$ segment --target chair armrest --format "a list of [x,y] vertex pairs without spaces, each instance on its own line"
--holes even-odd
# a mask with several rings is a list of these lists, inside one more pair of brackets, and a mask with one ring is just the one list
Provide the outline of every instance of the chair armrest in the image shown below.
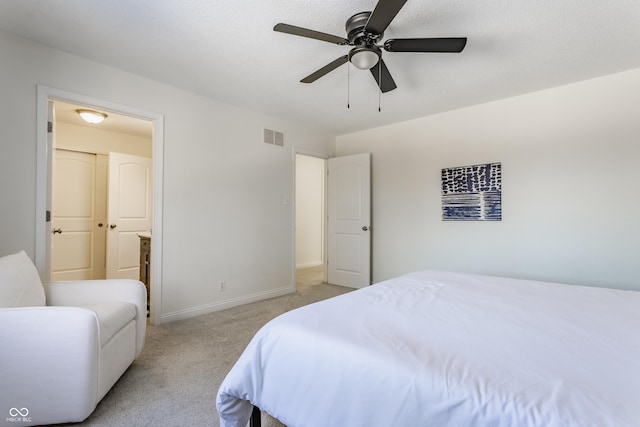
[[73,306],[78,307],[107,302],[128,302],[136,305],[136,359],[143,348],[146,331],[147,312],[146,301],[146,289],[143,283],[135,280],[125,279],[108,279],[104,280],[86,280],[43,282],[48,306]]
[[[97,376],[100,346],[98,330],[99,326],[96,314],[91,310],[72,307],[21,307],[17,308],[0,308],[0,400],[2,413],[7,414],[10,406],[27,407],[35,423],[39,425],[37,417],[45,414],[53,419],[71,419],[64,411],[73,411],[75,416],[86,418],[95,407],[97,395]],[[78,403],[72,409],[63,404],[69,399]]]

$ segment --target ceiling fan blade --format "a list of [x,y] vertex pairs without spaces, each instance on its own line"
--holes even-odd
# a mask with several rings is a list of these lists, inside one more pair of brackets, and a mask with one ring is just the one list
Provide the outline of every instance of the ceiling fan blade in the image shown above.
[[301,80],[302,83],[311,83],[322,77],[345,63],[348,62],[348,55],[343,55],[345,56],[340,57],[328,64]]
[[350,43],[347,39],[337,36],[304,28],[282,23],[279,23],[274,26],[273,30],[279,32],[295,35],[332,43],[340,45],[346,45]]
[[408,0],[380,0],[371,14],[365,26],[364,30],[369,33],[382,34],[406,2]]
[[385,42],[383,48],[389,52],[443,52],[458,53],[462,51],[466,44],[467,40],[466,36],[461,38],[424,38],[402,39],[390,39]]
[[[383,93],[396,89],[397,87],[384,61],[383,61],[381,57],[376,65],[370,69],[371,72],[378,85]],[[378,80],[381,79],[382,83]]]

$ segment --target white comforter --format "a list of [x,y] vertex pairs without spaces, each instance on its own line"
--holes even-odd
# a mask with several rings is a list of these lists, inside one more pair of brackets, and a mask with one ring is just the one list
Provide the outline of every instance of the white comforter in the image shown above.
[[253,403],[290,427],[413,426],[543,427],[640,426],[640,292],[626,291],[440,272],[417,272],[286,313],[266,324],[255,336],[220,387],[216,401],[222,427],[246,426]]

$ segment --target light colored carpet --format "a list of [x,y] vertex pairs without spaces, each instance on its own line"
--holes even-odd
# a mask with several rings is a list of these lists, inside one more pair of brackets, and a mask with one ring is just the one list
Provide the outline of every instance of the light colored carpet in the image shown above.
[[[146,426],[220,426],[215,404],[216,393],[222,381],[250,340],[260,327],[273,318],[287,311],[350,291],[351,289],[322,283],[322,270],[318,268],[299,270],[299,282],[296,293],[190,319],[157,326],[148,325],[145,347],[141,356],[128,370],[99,404],[93,414],[80,425],[117,427]],[[276,425],[271,418],[263,415],[263,425]]]

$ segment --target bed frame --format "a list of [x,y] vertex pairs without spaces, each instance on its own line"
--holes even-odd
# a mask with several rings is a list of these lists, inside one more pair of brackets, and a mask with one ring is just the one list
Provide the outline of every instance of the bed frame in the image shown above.
[[250,420],[250,424],[249,422],[250,427],[261,427],[261,410],[257,407],[254,404]]

